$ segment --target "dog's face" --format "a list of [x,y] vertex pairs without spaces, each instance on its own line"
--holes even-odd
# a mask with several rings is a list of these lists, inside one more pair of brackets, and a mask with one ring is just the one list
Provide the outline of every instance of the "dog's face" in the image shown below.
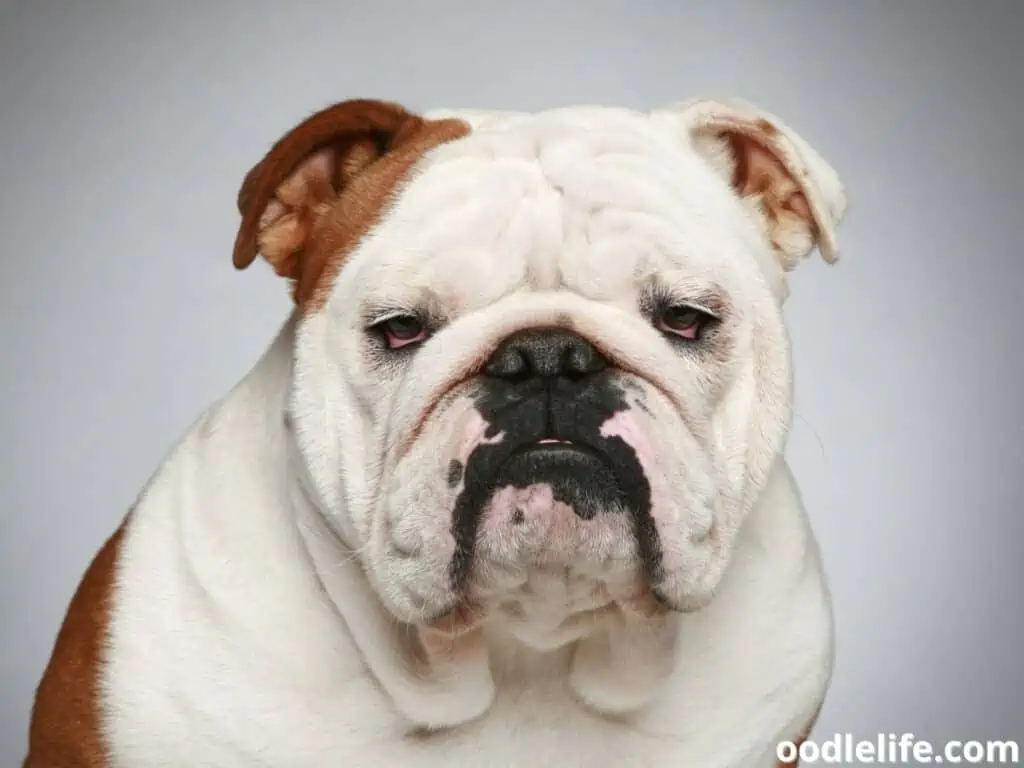
[[585,107],[534,114],[472,113],[426,119],[378,102],[350,102],[319,113],[286,136],[251,173],[239,199],[244,219],[235,260],[242,267],[259,251],[293,282],[300,309],[291,418],[310,482],[335,529],[357,553],[382,603],[402,622],[453,629],[499,615],[527,642],[544,647],[571,640],[573,618],[613,607],[641,613],[694,610],[708,603],[729,561],[736,533],[781,452],[790,419],[790,353],[781,313],[787,271],[816,244],[830,260],[845,201],[832,169],[784,124],[748,106],[698,101],[648,113]]

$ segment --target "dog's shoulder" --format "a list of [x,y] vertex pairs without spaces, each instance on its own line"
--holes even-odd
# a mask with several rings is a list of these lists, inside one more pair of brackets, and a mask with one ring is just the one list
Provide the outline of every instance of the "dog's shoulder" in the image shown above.
[[101,699],[101,677],[117,566],[126,524],[127,516],[93,558],[71,599],[49,660],[35,696],[29,732],[29,751],[22,768],[106,768],[109,764],[102,732]]

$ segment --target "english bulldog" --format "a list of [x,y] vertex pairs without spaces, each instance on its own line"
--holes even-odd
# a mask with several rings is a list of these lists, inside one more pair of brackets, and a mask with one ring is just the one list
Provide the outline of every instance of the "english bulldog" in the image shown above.
[[384,100],[350,100],[316,112],[282,137],[246,176],[237,199],[241,220],[232,258],[240,270],[260,256],[290,283],[295,309],[265,354],[231,391],[199,417],[156,471],[119,528],[96,555],[72,600],[34,702],[27,768],[275,767],[690,766],[697,768],[755,768],[777,765],[780,742],[799,742],[813,725],[829,686],[833,656],[833,612],[817,546],[784,452],[792,409],[790,348],[783,313],[789,271],[814,249],[832,263],[846,195],[834,169],[783,121],[744,101],[696,99],[648,111],[582,105],[537,112],[439,110],[420,114]]

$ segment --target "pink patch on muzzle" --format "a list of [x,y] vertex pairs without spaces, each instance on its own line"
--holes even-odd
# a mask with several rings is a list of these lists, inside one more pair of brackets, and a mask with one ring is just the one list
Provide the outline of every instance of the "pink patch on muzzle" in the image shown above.
[[501,432],[489,438],[486,435],[491,424],[473,407],[467,413],[464,419],[465,423],[460,430],[460,438],[455,457],[464,467],[468,463],[469,457],[476,448],[481,445],[491,445],[500,443],[505,435]]
[[635,413],[631,408],[616,413],[602,424],[600,431],[602,438],[619,437],[634,449],[638,460],[645,474],[649,479],[653,479],[657,464],[652,444],[638,422]]

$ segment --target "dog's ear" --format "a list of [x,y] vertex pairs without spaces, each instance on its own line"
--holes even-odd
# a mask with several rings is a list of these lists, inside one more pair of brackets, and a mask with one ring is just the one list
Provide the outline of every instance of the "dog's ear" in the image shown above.
[[344,210],[334,211],[348,232],[343,239],[360,237],[405,171],[431,146],[465,133],[466,127],[453,121],[429,121],[394,103],[364,99],[339,102],[310,116],[277,141],[261,161],[246,175],[236,200],[242,219],[234,246],[233,261],[236,268],[245,270],[259,254],[272,265],[276,273],[293,281],[296,302],[311,292],[326,257],[321,253],[310,259],[313,229],[347,192],[354,198]]
[[847,202],[842,183],[833,167],[799,135],[775,116],[745,102],[695,99],[670,106],[662,112],[679,122],[699,153],[723,174],[759,219],[785,270],[790,270],[816,246],[827,263],[835,262],[839,254],[836,231],[846,212]]

